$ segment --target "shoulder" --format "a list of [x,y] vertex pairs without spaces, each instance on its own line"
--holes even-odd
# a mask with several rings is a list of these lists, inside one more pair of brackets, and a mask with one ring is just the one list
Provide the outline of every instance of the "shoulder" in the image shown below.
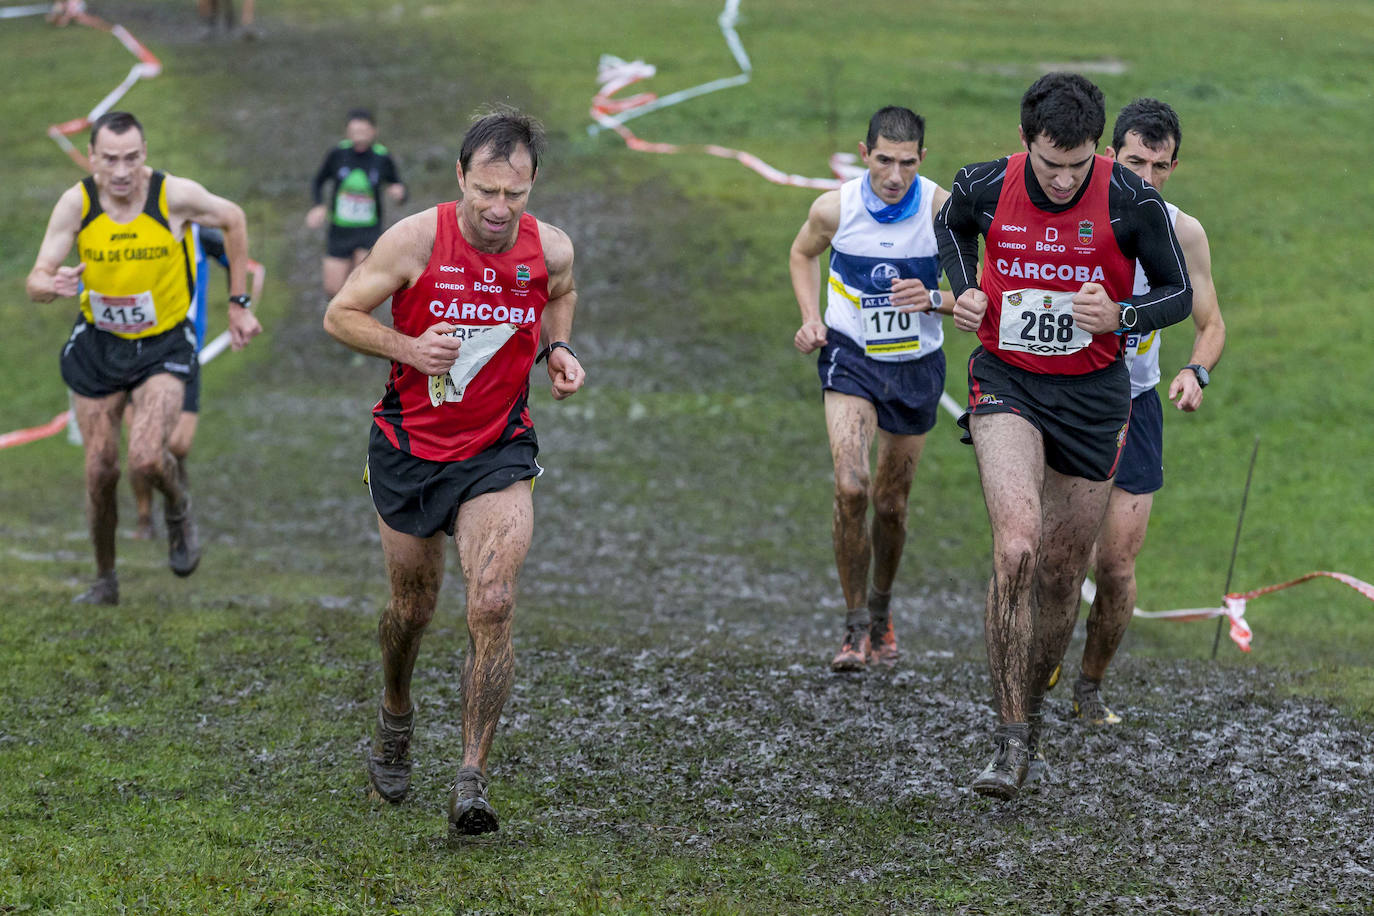
[[383,232],[363,266],[373,265],[369,269],[380,269],[411,281],[418,277],[428,265],[433,254],[438,222],[438,207],[431,208],[408,216],[400,220]]
[[426,262],[432,252],[437,233],[439,208],[435,206],[405,217],[395,223],[383,233],[382,240],[391,237],[393,244],[409,246],[417,250],[423,250],[423,258]]
[[1203,226],[1197,219],[1180,210],[1174,225],[1176,235],[1189,261],[1195,260],[1198,255],[1206,255],[1208,251],[1208,240]]
[[1137,175],[1118,161],[1106,160],[1111,163],[1110,184],[1110,193],[1124,202],[1141,203],[1148,201],[1156,201],[1163,210],[1163,199],[1156,190]]
[[549,223],[536,219],[540,237],[540,242],[548,271],[552,275],[568,270],[573,262],[574,253],[572,241],[563,230]]
[[931,196],[931,209],[933,213],[938,212],[943,206],[950,196],[950,192],[932,180],[921,175],[921,179],[925,184]]
[[808,220],[811,224],[812,228],[832,235],[839,225],[842,209],[841,203],[842,189],[834,189],[823,193],[814,200],[808,212]]
[[52,218],[53,223],[58,226],[75,230],[79,225],[85,211],[87,195],[82,183],[79,182],[69,188],[60,196],[53,209]]
[[210,193],[200,183],[195,180],[166,173],[163,173],[163,183],[169,207],[175,207],[178,202],[189,199],[197,198],[201,195]]
[[1003,157],[999,159],[967,164],[958,171],[952,184],[951,192],[968,196],[998,186],[1006,173],[1009,157]]

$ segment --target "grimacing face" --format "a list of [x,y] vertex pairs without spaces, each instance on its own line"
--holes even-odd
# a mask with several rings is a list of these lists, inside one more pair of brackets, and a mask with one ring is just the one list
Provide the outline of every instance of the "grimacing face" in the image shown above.
[[900,201],[916,179],[925,152],[917,141],[900,142],[879,136],[872,149],[868,149],[865,143],[859,143],[861,157],[868,169],[870,186],[880,199],[890,205]]
[[1096,146],[1096,141],[1088,141],[1072,149],[1063,149],[1055,145],[1046,134],[1042,133],[1026,144],[1032,171],[1040,187],[1053,203],[1061,204],[1070,202],[1078,192],[1090,171]]
[[126,199],[133,195],[141,185],[143,167],[146,160],[146,142],[140,130],[132,128],[119,135],[106,128],[102,128],[97,134],[88,151],[91,170],[102,190],[116,199]]
[[488,148],[479,149],[472,157],[465,173],[460,163],[457,169],[458,181],[463,194],[460,209],[460,216],[469,232],[468,239],[478,246],[494,250],[502,250],[514,242],[520,218],[527,206],[529,193],[534,181],[533,163],[529,151],[522,146],[513,152],[509,160],[492,156]]
[[1178,164],[1175,155],[1176,144],[1170,137],[1161,148],[1153,148],[1146,145],[1140,134],[1134,131],[1128,131],[1120,149],[1110,150],[1110,155],[1157,190],[1161,190]]

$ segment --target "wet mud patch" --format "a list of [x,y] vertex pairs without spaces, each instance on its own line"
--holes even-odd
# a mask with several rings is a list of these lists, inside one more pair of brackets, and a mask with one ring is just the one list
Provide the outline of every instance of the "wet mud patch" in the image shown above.
[[[1320,703],[1284,697],[1284,678],[1265,671],[1223,672],[1201,663],[1121,664],[1112,684],[1125,724],[1097,730],[1071,720],[1067,693],[1051,694],[1047,752],[1054,779],[1044,790],[999,804],[971,795],[966,787],[991,751],[986,671],[979,662],[924,656],[885,674],[835,677],[815,657],[744,650],[731,655],[710,644],[629,651],[611,647],[535,648],[519,652],[517,678],[493,758],[494,799],[508,781],[535,800],[508,818],[512,839],[540,832],[603,836],[709,859],[715,851],[752,845],[790,847],[819,886],[880,880],[893,889],[892,905],[922,903],[916,889],[932,878],[968,888],[979,904],[950,912],[1183,912],[1355,912],[1374,899],[1374,819],[1365,796],[1374,768],[1374,733]],[[439,771],[455,766],[457,691],[437,685],[427,698],[427,730]]]

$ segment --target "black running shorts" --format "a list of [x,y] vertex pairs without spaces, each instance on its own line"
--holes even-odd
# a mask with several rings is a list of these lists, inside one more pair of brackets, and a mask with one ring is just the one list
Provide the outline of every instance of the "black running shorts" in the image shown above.
[[370,250],[381,235],[381,227],[342,227],[330,225],[327,235],[327,256],[336,258],[351,259],[356,249]]
[[1127,431],[1131,406],[1129,373],[1122,359],[1102,369],[1079,375],[1038,374],[1007,364],[980,346],[973,353],[968,362],[969,392],[968,408],[957,423],[966,431],[961,441],[972,443],[968,431],[970,415],[1012,413],[1025,418],[1042,434],[1046,465],[1062,474],[1097,481],[1113,478]]
[[394,530],[424,539],[441,530],[453,536],[460,504],[483,494],[503,490],[522,480],[533,480],[544,472],[537,461],[538,445],[533,428],[511,440],[499,441],[481,453],[463,461],[439,462],[418,458],[393,446],[375,422],[371,429],[365,476],[376,510],[385,523]]
[[83,320],[78,320],[62,351],[60,362],[62,378],[68,387],[78,395],[95,398],[132,391],[154,374],[169,373],[187,383],[196,373],[196,339],[194,325],[189,320],[160,335],[129,340],[101,330]]

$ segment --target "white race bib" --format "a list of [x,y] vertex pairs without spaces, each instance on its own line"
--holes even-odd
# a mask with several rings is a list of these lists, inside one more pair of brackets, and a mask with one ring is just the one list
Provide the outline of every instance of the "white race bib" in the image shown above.
[[509,322],[497,325],[459,326],[449,334],[463,340],[458,359],[445,375],[430,377],[430,395],[432,407],[447,402],[460,402],[467,386],[492,357],[516,333],[517,325]]
[[92,290],[89,294],[89,303],[95,326],[104,331],[120,334],[137,334],[153,328],[159,323],[152,292],[144,292],[128,296],[106,296]]
[[1003,294],[999,330],[1000,345],[1003,350],[1016,351],[1043,356],[1057,356],[1070,354],[1088,347],[1094,335],[1076,326],[1073,315],[1073,298],[1076,292],[1058,292],[1035,289],[1010,290]]
[[376,203],[373,194],[344,191],[338,195],[336,202],[335,221],[338,225],[355,227],[360,226],[369,226],[376,222]]
[[917,312],[906,312],[891,304],[891,294],[863,295],[860,299],[860,316],[864,337],[863,343],[867,356],[889,356],[913,353],[920,350],[919,320]]

